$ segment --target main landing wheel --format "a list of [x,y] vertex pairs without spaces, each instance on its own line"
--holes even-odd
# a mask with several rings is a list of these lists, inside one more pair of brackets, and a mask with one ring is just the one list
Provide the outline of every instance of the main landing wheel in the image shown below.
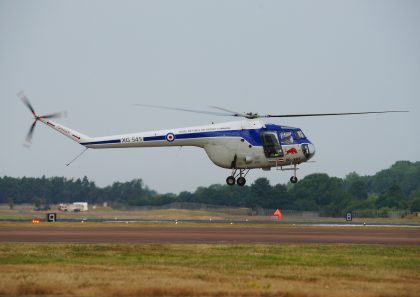
[[290,182],[294,184],[298,182],[298,178],[295,176],[293,176],[290,178]]
[[241,176],[241,178],[240,176],[237,180],[237,184],[240,186],[244,186],[246,182],[246,179],[245,178]]
[[236,185],[235,184],[235,177],[233,176],[229,176],[228,178],[227,176],[226,183],[230,186]]

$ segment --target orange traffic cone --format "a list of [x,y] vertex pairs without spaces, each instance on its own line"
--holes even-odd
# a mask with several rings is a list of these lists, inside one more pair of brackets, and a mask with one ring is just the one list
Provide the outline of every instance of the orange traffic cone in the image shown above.
[[282,214],[280,210],[278,209],[274,212],[273,216],[277,216],[278,220],[281,220],[282,218]]

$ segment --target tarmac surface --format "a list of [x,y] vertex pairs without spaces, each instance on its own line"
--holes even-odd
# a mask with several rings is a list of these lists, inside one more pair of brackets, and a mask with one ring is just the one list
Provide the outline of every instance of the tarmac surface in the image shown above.
[[105,226],[61,227],[45,226],[34,226],[0,227],[0,243],[11,242],[46,242],[65,243],[157,243],[186,244],[215,243],[219,244],[228,243],[232,244],[269,243],[290,243],[323,244],[339,243],[344,244],[374,244],[397,245],[420,245],[420,228],[411,228],[351,227],[339,226],[335,227],[327,226],[312,226],[308,227],[296,226],[285,226],[268,228],[264,227],[199,226],[195,227],[178,225],[174,226]]

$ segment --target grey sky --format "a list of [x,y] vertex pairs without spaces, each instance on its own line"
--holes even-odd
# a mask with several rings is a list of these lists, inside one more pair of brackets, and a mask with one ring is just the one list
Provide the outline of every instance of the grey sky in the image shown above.
[[[8,1],[0,0],[0,129],[1,135],[0,176],[53,176],[80,177],[87,176],[100,186],[141,177],[148,186],[160,192],[190,190],[215,183],[223,183],[229,172],[212,164],[203,150],[196,148],[178,148],[90,150],[70,167],[63,166],[81,151],[82,147],[41,124],[36,129],[31,150],[25,149],[22,144],[31,123],[31,115],[15,95],[24,89],[39,114],[66,109],[69,113],[68,119],[58,120],[62,124],[91,136],[98,136],[205,124],[233,120],[229,118],[135,107],[131,103],[156,104],[201,110],[212,104],[239,111],[266,113],[345,112],[396,109],[409,109],[411,113],[366,116],[286,119],[271,122],[301,127],[317,147],[316,163],[304,164],[298,173],[299,178],[318,171],[341,177],[353,170],[365,176],[388,167],[397,160],[418,161],[420,156],[419,116],[420,96],[420,1],[102,1]],[[252,170],[248,177],[249,184],[258,177],[268,177],[273,184],[289,180],[290,172]]]

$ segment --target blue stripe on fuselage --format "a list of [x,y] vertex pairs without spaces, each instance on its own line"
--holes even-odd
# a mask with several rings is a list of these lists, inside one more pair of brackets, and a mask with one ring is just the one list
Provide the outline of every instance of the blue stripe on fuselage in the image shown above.
[[121,140],[119,139],[114,139],[116,140],[111,140],[99,141],[91,142],[79,143],[82,145],[91,145],[102,144],[106,144],[121,143]]
[[161,136],[155,136],[147,137],[143,137],[143,139],[145,142],[148,141],[161,141],[166,139],[165,137],[167,136],[163,135]]
[[[238,137],[243,138],[253,146],[261,146],[262,144],[259,134],[260,134],[260,129],[249,129],[245,130],[231,130],[217,131],[199,132],[193,133],[175,134],[175,140],[186,139],[208,138],[211,137]],[[147,141],[146,137],[144,141]]]

